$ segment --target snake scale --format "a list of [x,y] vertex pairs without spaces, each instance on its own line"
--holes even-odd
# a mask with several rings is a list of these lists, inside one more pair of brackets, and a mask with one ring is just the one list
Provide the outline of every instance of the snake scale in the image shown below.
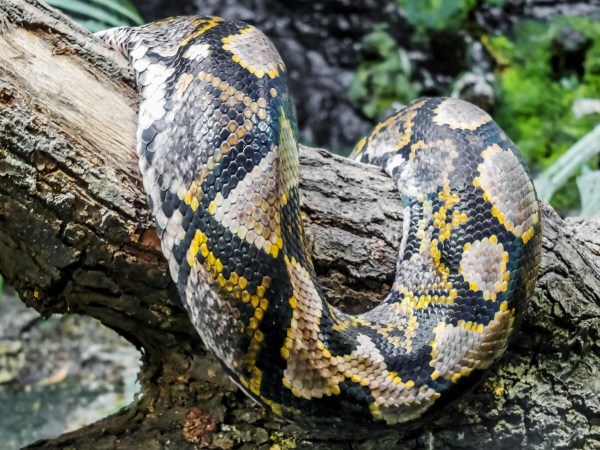
[[404,199],[404,221],[395,281],[387,298],[374,309],[358,316],[348,316],[326,303],[306,245],[300,208],[296,115],[286,80],[286,68],[272,43],[258,29],[243,22],[200,16],[172,18],[140,27],[118,27],[96,34],[109,45],[127,57],[136,73],[140,100],[137,152],[144,185],[170,271],[196,330],[229,376],[256,402],[302,427],[342,434],[413,424],[435,412],[468,389],[503,352],[534,289],[541,255],[541,218],[536,192],[518,149],[486,112],[466,102],[445,97],[418,100],[380,124],[357,145],[351,157],[360,162],[380,165],[396,181]]

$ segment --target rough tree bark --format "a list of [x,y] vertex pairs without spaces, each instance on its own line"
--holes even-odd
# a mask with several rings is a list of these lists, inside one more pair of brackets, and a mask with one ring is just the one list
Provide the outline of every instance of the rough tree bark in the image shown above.
[[[51,441],[39,441],[28,449],[190,449],[207,445],[213,448],[273,449],[306,448],[330,449],[579,448],[600,450],[600,222],[559,218],[549,206],[543,205],[544,254],[538,286],[521,329],[504,357],[472,393],[446,410],[440,417],[418,431],[361,442],[323,441],[277,419],[253,404],[229,382],[206,351],[187,318],[168,275],[148,213],[134,153],[136,95],[132,73],[121,58],[75,24],[37,0],[0,0],[0,273],[16,288],[24,302],[44,315],[74,313],[95,317],[143,350],[143,367],[139,376],[144,394],[133,405],[99,422]],[[359,312],[377,303],[384,295],[393,277],[401,218],[401,200],[392,181],[374,167],[367,168],[320,150],[301,148],[301,169],[304,218],[316,266],[329,300],[350,312]]]

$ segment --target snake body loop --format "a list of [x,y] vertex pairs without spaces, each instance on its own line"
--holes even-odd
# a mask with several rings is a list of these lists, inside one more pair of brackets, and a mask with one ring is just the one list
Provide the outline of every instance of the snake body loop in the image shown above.
[[518,150],[488,114],[471,104],[454,99],[436,98],[417,101],[382,123],[358,144],[352,157],[361,162],[378,164],[396,180],[404,198],[404,224],[396,278],[389,295],[377,308],[358,316],[349,316],[333,308],[324,300],[305,241],[299,201],[299,170],[295,113],[286,82],[286,68],[272,43],[254,26],[213,17],[180,17],[136,28],[115,28],[97,35],[128,58],[136,72],[140,98],[138,141],[139,166],[164,253],[186,309],[199,334],[225,370],[248,395],[278,415],[311,429],[324,429],[341,434],[410,424],[436,411],[464,391],[506,350],[507,342],[534,289],[541,252],[541,228],[539,206],[534,187]]

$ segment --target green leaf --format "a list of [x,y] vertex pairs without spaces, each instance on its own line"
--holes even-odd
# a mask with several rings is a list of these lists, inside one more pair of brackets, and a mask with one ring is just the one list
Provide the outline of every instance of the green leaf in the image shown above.
[[577,184],[579,191],[582,205],[581,209],[580,216],[585,217],[600,217],[600,170],[591,171],[587,166],[584,166],[581,176],[577,177]]
[[136,25],[143,25],[144,21],[135,8],[129,1],[123,0],[118,1],[112,0],[93,0],[93,3],[104,6],[124,16],[132,21]]
[[539,197],[546,201],[550,201],[554,193],[561,187],[573,176],[594,156],[600,153],[600,125],[597,125],[593,130],[578,141],[562,155],[550,166],[535,179],[534,182]]
[[[80,0],[48,0],[48,5],[58,8],[71,15],[75,14],[74,19],[91,30],[92,28],[97,31],[108,27],[125,26],[131,25],[131,13],[126,7],[120,8],[128,14],[123,14],[119,9],[117,0],[95,0],[94,3]],[[135,22],[142,20],[138,15]]]

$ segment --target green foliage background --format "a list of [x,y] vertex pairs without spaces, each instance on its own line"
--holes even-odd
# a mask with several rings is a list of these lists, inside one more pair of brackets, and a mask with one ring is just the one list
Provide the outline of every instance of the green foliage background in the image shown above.
[[419,82],[411,80],[412,67],[405,51],[397,45],[394,39],[386,30],[387,26],[383,25],[363,38],[363,52],[370,56],[361,63],[352,80],[349,92],[350,99],[358,105],[366,116],[372,119],[376,117],[396,103],[406,104],[419,96],[422,88]]

